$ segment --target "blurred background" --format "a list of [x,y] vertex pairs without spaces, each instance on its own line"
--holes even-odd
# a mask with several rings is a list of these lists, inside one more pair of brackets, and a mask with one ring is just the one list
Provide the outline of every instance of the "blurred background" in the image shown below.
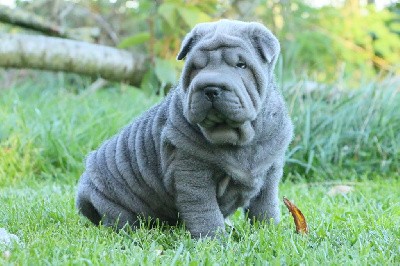
[[[258,0],[254,1],[242,0],[193,0],[189,1],[177,0],[134,0],[128,1],[108,0],[90,1],[80,0],[72,1],[54,0],[17,1],[11,0],[0,0],[4,6],[17,7],[41,17],[57,26],[74,31],[83,40],[140,51],[150,55],[154,64],[159,60],[167,60],[173,69],[176,64],[175,59],[182,37],[197,23],[225,18],[262,22],[278,36],[282,46],[281,73],[286,78],[291,78],[295,75],[307,75],[317,81],[330,82],[339,78],[351,76],[355,83],[363,78],[398,71],[400,59],[400,5],[397,1],[383,0],[372,1],[354,0],[332,1],[316,1]],[[1,31],[19,32],[23,29],[2,25]]]
[[[15,14],[16,10],[21,10],[28,16],[37,16],[47,23],[67,31],[76,40],[110,46],[147,56],[146,71],[139,84],[133,86],[65,72],[51,72],[23,69],[0,69],[0,184],[11,183],[21,177],[64,179],[68,182],[75,181],[83,167],[82,161],[85,154],[113,134],[134,117],[156,102],[176,84],[183,64],[175,59],[183,37],[195,24],[224,18],[263,22],[281,41],[281,55],[276,68],[277,83],[287,101],[296,129],[296,134],[287,156],[285,179],[297,180],[346,179],[372,178],[377,176],[400,175],[400,137],[400,4],[396,1],[345,0],[341,1],[233,0],[132,0],[128,1],[110,0],[87,1],[83,0],[66,1],[60,0],[0,0],[0,8]],[[0,33],[39,35],[43,33],[6,21],[0,12]]]

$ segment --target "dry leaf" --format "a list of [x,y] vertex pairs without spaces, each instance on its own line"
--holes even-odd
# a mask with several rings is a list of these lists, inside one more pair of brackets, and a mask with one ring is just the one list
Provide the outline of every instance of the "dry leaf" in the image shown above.
[[300,210],[291,202],[285,197],[283,199],[284,203],[292,215],[294,219],[294,222],[296,227],[296,231],[297,233],[306,234],[308,233],[308,229],[306,221],[304,216]]
[[332,187],[328,193],[329,196],[334,196],[338,194],[340,194],[344,195],[349,193],[353,191],[354,189],[353,187],[345,185],[338,185],[333,187]]

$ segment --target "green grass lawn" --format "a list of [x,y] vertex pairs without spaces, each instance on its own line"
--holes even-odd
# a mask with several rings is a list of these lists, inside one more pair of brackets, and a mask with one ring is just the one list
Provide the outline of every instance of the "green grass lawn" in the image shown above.
[[160,264],[190,265],[215,264],[223,265],[266,264],[280,265],[284,264],[363,265],[398,265],[400,261],[400,252],[399,248],[400,228],[399,180],[377,180],[353,183],[354,191],[346,195],[328,196],[327,192],[333,184],[295,184],[288,182],[281,184],[281,194],[293,200],[302,211],[307,219],[310,233],[306,236],[299,235],[294,232],[294,224],[291,216],[282,204],[282,222],[277,226],[269,226],[264,224],[250,225],[238,211],[231,219],[235,230],[228,230],[231,234],[218,240],[192,240],[182,228],[173,228],[141,229],[135,232],[124,232],[116,233],[108,228],[93,226],[84,218],[78,216],[74,207],[74,186],[47,182],[29,186],[7,187],[0,189],[0,199],[2,206],[0,213],[1,226],[19,237],[20,243],[8,248],[1,247],[1,251],[10,250],[10,256],[6,259],[0,255],[0,264],[60,265],[71,264],[119,265]]
[[[400,101],[399,84],[392,81],[371,82],[353,91],[332,96],[332,90],[318,91],[303,96],[301,81],[283,90],[296,127],[296,135],[288,153],[288,161],[280,194],[292,200],[306,216],[310,232],[308,236],[296,235],[292,218],[282,203],[282,222],[277,226],[262,224],[250,225],[239,210],[231,219],[234,229],[228,228],[228,235],[215,239],[192,240],[182,227],[165,227],[116,233],[108,228],[95,227],[84,218],[77,215],[74,205],[75,184],[83,170],[83,161],[86,154],[112,135],[144,110],[159,101],[160,97],[151,97],[129,87],[119,85],[93,93],[80,92],[86,84],[70,85],[43,75],[39,80],[27,79],[10,88],[0,88],[0,227],[19,237],[19,242],[8,246],[0,243],[0,265],[125,265],[154,264],[203,265],[286,264],[325,265],[400,265],[400,259],[400,162]],[[337,184],[349,184],[354,190],[348,194],[331,196],[327,192]]]

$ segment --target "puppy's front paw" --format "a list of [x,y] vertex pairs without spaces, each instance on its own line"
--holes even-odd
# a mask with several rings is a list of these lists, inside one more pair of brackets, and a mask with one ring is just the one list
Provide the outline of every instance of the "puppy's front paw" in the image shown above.
[[189,217],[187,215],[185,221],[185,225],[191,234],[192,237],[196,239],[210,237],[208,238],[213,238],[220,233],[225,231],[225,226],[223,217],[221,213],[215,213],[213,216],[209,213],[195,213],[198,215],[193,215]]

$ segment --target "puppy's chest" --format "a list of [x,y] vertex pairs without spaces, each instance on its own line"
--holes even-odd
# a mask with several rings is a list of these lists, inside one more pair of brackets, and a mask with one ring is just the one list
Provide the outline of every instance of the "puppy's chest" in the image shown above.
[[227,156],[223,157],[220,164],[221,170],[217,177],[217,197],[222,206],[222,210],[226,209],[226,213],[232,211],[238,207],[246,207],[249,203],[250,199],[256,196],[264,184],[267,171],[272,166],[272,159],[265,155],[265,151],[261,147],[257,147],[250,150],[243,150],[243,151],[227,153]]
[[[222,173],[223,178],[228,177],[231,179],[232,183],[241,184],[245,187],[258,187],[258,184],[272,164],[273,160],[273,156],[268,156],[263,146],[259,145],[259,146],[243,149],[233,150],[225,152],[219,156],[220,160],[219,159],[218,165]],[[228,181],[221,180],[222,184],[224,184]]]
[[231,199],[235,197],[243,198],[243,200],[254,197],[259,192],[265,181],[266,174],[272,163],[270,158],[265,158],[262,149],[254,149],[248,152],[233,154],[232,153],[221,162],[221,171],[218,175],[217,180],[217,198],[227,198]]
[[230,176],[226,175],[225,177],[221,178],[217,184],[217,200],[221,211],[224,217],[228,216],[234,212],[237,208],[242,207],[246,208],[250,205],[250,200],[256,196],[259,192],[264,182],[263,178],[259,177],[254,178],[250,180],[250,179],[245,183],[239,182]]
[[250,180],[247,180],[247,182],[240,182],[228,175],[223,176],[225,177],[220,178],[218,182],[217,183],[217,197],[220,198],[227,196],[229,193],[233,191],[236,195],[241,195],[244,197],[252,197],[254,193],[258,193],[259,189],[261,188],[263,184],[263,180],[261,177],[257,177]]

